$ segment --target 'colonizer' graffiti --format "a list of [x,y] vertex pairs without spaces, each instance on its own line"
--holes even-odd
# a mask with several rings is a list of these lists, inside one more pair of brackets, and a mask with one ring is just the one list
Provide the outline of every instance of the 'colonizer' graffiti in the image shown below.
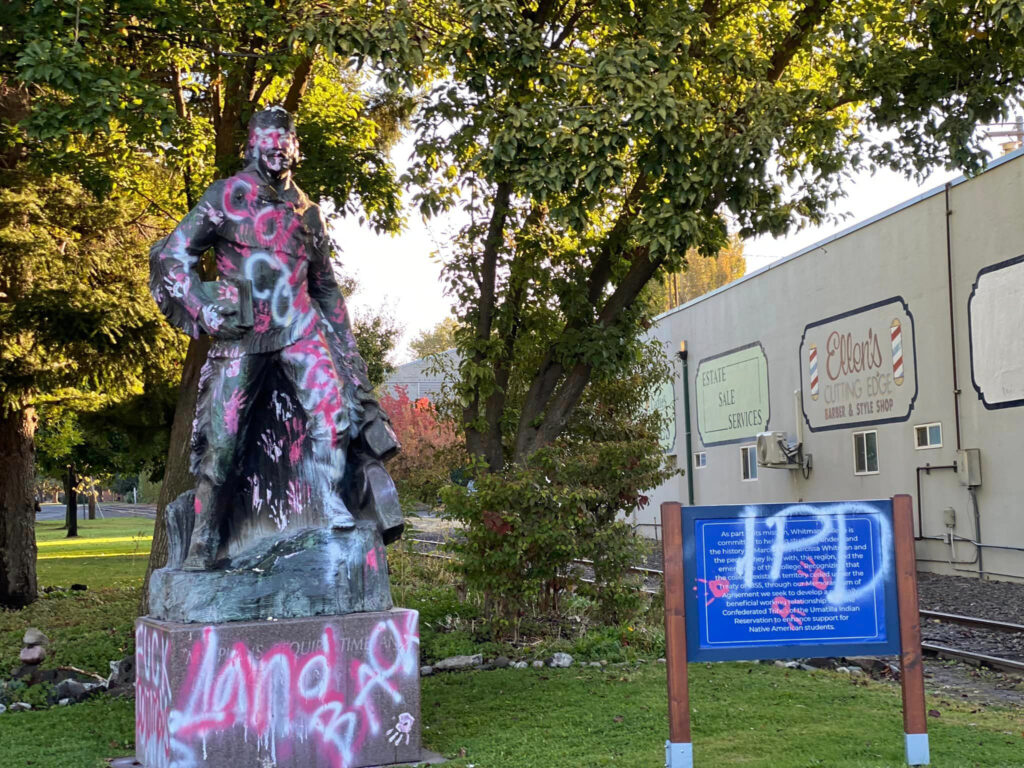
[[385,723],[377,705],[383,701],[391,712],[403,704],[400,682],[418,674],[419,641],[416,612],[407,613],[404,621],[389,619],[378,622],[355,660],[341,646],[333,628],[325,625],[316,647],[303,654],[294,644],[281,643],[260,654],[241,642],[223,648],[216,627],[205,627],[191,650],[188,671],[176,691],[172,683],[172,654],[165,636],[140,623],[137,633],[137,735],[139,756],[153,768],[196,768],[206,764],[207,740],[240,728],[247,743],[252,738],[275,765],[279,754],[291,754],[299,742],[312,741],[323,764],[338,768],[351,766],[369,740],[378,738],[394,744],[408,740],[415,718],[405,711]]

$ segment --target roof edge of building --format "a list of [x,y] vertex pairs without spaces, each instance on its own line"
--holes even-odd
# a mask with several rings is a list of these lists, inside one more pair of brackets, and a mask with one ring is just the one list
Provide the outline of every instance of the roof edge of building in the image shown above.
[[913,197],[858,222],[842,230],[766,265],[735,280],[654,317],[653,322],[658,322],[674,314],[769,271],[849,235],[925,200],[943,193],[947,186],[954,187],[966,182],[1001,165],[1024,156],[1024,146],[993,160],[976,176],[968,177],[962,174],[950,181],[926,190]]

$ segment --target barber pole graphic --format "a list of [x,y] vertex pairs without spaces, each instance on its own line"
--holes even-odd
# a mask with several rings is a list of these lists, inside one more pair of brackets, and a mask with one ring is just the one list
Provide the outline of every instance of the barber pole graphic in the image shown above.
[[817,346],[811,343],[808,353],[809,357],[810,389],[811,399],[818,400],[819,384],[818,369],[817,350]]
[[902,333],[901,324],[899,319],[893,319],[890,330],[891,336],[892,356],[894,379],[896,385],[902,385],[904,378],[904,371],[902,341]]

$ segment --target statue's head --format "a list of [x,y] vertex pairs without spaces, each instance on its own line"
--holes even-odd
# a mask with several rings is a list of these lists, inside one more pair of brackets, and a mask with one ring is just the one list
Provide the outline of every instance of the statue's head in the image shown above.
[[288,173],[299,160],[299,146],[292,117],[286,110],[278,106],[273,106],[255,113],[249,121],[249,136],[245,156],[246,166],[256,163],[265,174],[274,177],[280,177]]

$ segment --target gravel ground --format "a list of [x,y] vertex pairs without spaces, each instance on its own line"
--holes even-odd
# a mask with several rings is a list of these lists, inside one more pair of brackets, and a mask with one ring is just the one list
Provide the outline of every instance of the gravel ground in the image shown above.
[[991,656],[1024,662],[1024,633],[1011,633],[957,625],[933,620],[924,620],[922,624],[922,642],[958,649],[962,649]]
[[921,609],[937,611],[1024,625],[1024,583],[988,581],[962,576],[950,576],[927,573],[918,573],[918,583]]

